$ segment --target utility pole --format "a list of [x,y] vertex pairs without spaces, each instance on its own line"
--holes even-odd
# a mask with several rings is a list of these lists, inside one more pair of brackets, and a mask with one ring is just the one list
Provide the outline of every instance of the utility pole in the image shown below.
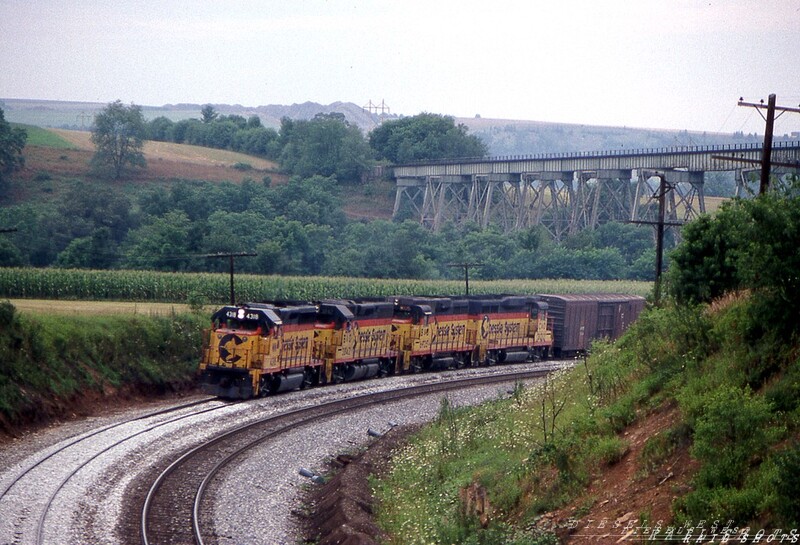
[[241,257],[256,256],[258,254],[241,252],[242,253],[221,253],[204,255],[207,258],[229,258],[230,286],[230,305],[235,305],[234,276],[234,257]]
[[481,267],[485,265],[482,263],[475,263],[464,262],[460,263],[452,263],[447,266],[454,267],[464,268],[465,291],[465,295],[469,297],[469,274],[468,272],[470,267]]
[[665,198],[667,187],[665,176],[659,176],[660,181],[659,185],[658,196],[659,209],[658,214],[658,221],[656,227],[657,231],[656,250],[656,264],[655,279],[654,296],[656,304],[660,303],[662,270],[663,262],[663,245],[664,231],[665,209]]
[[[758,103],[750,103],[744,102],[741,96],[737,105],[752,107],[756,108],[765,121],[765,132],[761,163],[761,174],[759,194],[765,194],[769,187],[769,175],[772,164],[771,156],[772,150],[775,115],[776,110],[780,112],[777,117],[787,112],[800,113],[800,108],[793,108],[776,106],[776,95],[771,93],[768,97],[768,102],[765,107],[763,99]],[[767,110],[766,116],[761,112],[762,108]]]
[[660,303],[661,291],[663,260],[663,254],[665,227],[670,226],[682,226],[683,222],[666,221],[666,193],[674,188],[667,182],[663,173],[659,172],[653,173],[646,173],[651,177],[659,177],[659,186],[652,198],[657,199],[659,207],[657,221],[631,221],[627,223],[646,225],[654,225],[656,228],[656,254],[655,275],[654,298],[656,306]]

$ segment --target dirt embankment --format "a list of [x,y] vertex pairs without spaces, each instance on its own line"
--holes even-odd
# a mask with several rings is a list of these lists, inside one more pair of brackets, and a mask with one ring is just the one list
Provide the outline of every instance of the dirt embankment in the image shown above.
[[106,386],[103,391],[95,390],[88,390],[68,398],[41,399],[30,408],[19,414],[12,423],[0,413],[0,444],[11,441],[28,433],[64,422],[100,415],[105,415],[155,401],[169,401],[196,395],[200,393],[194,381],[183,384],[175,384],[168,386],[142,385],[129,385],[117,388]]
[[305,502],[309,509],[302,516],[304,520],[304,538],[307,542],[319,545],[375,545],[380,542],[381,532],[374,520],[374,512],[375,502],[370,489],[368,479],[371,474],[379,475],[385,469],[393,451],[404,443],[410,434],[417,430],[420,426],[403,426],[394,429],[379,439],[363,452],[354,456],[342,455],[332,462],[333,476],[323,485],[309,490]]

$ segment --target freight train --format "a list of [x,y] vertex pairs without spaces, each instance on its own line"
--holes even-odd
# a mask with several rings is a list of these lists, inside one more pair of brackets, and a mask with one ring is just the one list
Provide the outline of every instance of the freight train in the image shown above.
[[636,318],[644,306],[644,299],[639,296],[595,294],[591,295],[568,295],[441,297],[391,297],[384,300],[325,300],[313,303],[272,302],[225,306],[213,314],[211,328],[205,332],[200,368],[202,389],[207,393],[225,398],[244,399],[313,386],[396,374],[526,361],[551,357],[567,357],[588,349],[595,338],[617,338]]

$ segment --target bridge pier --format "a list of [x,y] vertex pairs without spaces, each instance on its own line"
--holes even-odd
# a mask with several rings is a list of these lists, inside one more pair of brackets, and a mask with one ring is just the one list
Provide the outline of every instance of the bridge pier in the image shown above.
[[660,177],[664,178],[666,183],[665,206],[665,220],[674,223],[685,223],[694,219],[706,212],[703,187],[704,181],[704,172],[639,170],[638,175],[636,190],[630,221],[639,222],[655,222],[658,218],[658,202]]

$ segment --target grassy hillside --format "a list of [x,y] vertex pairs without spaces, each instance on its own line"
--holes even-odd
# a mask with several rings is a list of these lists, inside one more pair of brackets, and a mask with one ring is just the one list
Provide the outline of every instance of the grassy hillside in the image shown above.
[[201,345],[200,333],[207,321],[206,316],[188,314],[161,316],[128,315],[78,316],[66,317],[49,313],[19,313],[9,302],[0,302],[0,432],[12,433],[20,426],[49,420],[78,412],[99,400],[112,400],[115,396],[178,390],[190,386],[195,373]]
[[[228,181],[238,183],[249,179],[261,182],[266,176],[275,184],[285,183],[287,179],[274,162],[240,153],[191,145],[162,142],[146,141],[144,147],[147,169],[137,173],[133,181],[137,183],[145,182],[160,183],[176,180],[200,180],[218,182]],[[63,179],[90,177],[89,163],[94,151],[90,132],[59,129],[47,129],[29,125],[17,125],[28,131],[28,141],[24,150],[25,168],[12,177],[19,182],[10,193],[10,202],[58,198],[58,182]],[[377,181],[367,186],[348,187],[349,194],[344,206],[345,212],[350,219],[391,219],[395,193],[394,183],[386,181]],[[119,185],[120,181],[106,183]]]
[[[263,159],[234,152],[188,145],[148,141],[143,148],[148,167],[134,177],[139,181],[152,181],[176,179],[240,182],[246,178],[260,180],[265,176],[270,176],[276,183],[284,180],[275,163]],[[25,127],[29,132],[29,139],[23,154],[25,161],[25,169],[15,174],[15,178],[27,181],[35,179],[57,179],[63,177],[86,177],[90,175],[89,162],[95,149],[89,132]]]
[[752,296],[742,293],[707,307],[649,309],[616,345],[597,345],[591,357],[571,370],[532,388],[517,387],[510,396],[476,409],[460,409],[443,402],[437,423],[417,436],[393,458],[389,475],[375,485],[382,502],[379,517],[391,543],[545,544],[558,542],[584,543],[605,535],[608,541],[643,539],[658,527],[663,540],[668,529],[681,537],[716,527],[745,528],[788,531],[800,524],[800,501],[796,495],[800,470],[800,345],[796,339],[783,344],[767,336],[753,339]]
[[54,131],[31,125],[17,124],[16,123],[11,125],[25,130],[27,134],[26,146],[32,146],[61,149],[75,149],[76,145],[71,142],[68,138],[65,138]]

